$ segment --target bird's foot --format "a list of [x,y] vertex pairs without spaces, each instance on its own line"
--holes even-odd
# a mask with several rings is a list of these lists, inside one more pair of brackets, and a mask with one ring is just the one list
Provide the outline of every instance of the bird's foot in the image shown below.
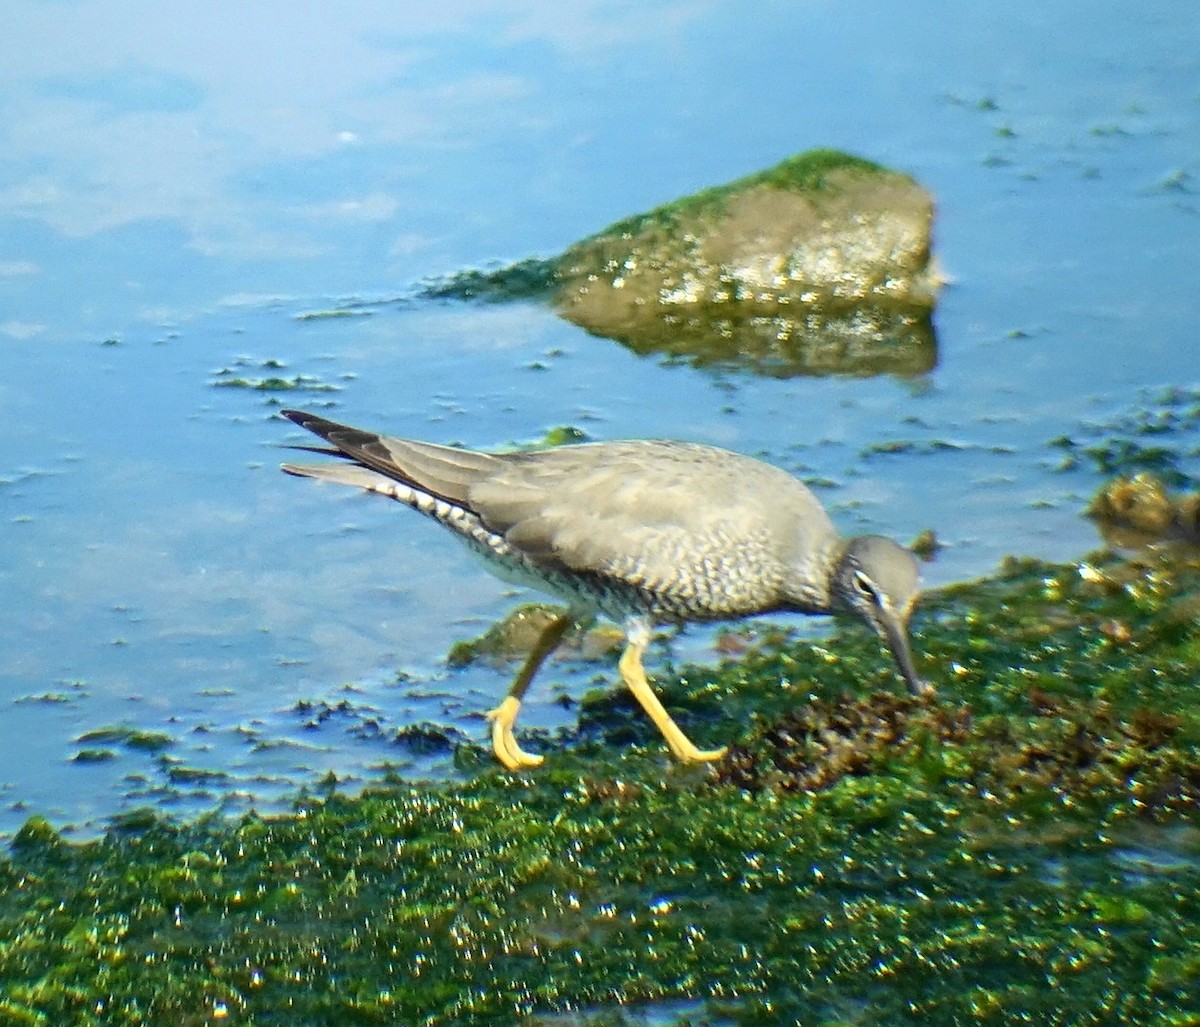
[[513,733],[513,728],[520,706],[520,700],[510,694],[494,709],[487,713],[487,719],[492,723],[492,740],[493,750],[498,760],[509,770],[513,770],[540,765],[544,760],[543,756],[526,752],[518,744]]
[[669,744],[672,751],[676,758],[683,762],[708,762],[720,759],[728,752],[728,746],[723,746],[718,749],[708,750],[699,749],[688,739],[680,733],[680,738]]

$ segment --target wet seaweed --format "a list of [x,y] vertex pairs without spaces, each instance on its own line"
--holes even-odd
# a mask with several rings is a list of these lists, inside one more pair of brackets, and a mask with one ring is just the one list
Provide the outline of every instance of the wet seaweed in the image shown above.
[[1126,561],[1103,553],[1069,567],[1011,560],[996,577],[928,596],[915,623],[915,644],[940,694],[929,703],[903,695],[877,642],[852,629],[815,644],[764,633],[719,668],[688,667],[661,682],[665,701],[701,742],[732,741],[727,761],[714,767],[675,767],[618,694],[595,695],[535,774],[496,770],[479,747],[459,744],[460,781],[433,786],[395,781],[354,796],[324,784],[286,816],[173,821],[151,810],[134,811],[100,840],[72,844],[42,817],[28,820],[0,868],[0,1021],[17,1023],[478,1024],[632,1023],[653,1010],[655,1022],[746,1024],[1186,1024],[1200,1018],[1200,629],[1195,612],[1200,563],[1189,551],[1157,547]]

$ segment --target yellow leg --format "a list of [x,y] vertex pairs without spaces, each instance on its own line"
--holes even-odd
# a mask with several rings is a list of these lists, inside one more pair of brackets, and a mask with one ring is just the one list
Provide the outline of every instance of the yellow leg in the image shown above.
[[619,662],[619,669],[622,679],[658,728],[676,758],[686,762],[699,761],[709,761],[721,758],[727,752],[725,747],[714,750],[700,750],[692,743],[673,720],[652,690],[647,680],[642,663],[642,656],[647,642],[640,637],[631,639]]
[[524,752],[516,742],[513,729],[523,697],[530,683],[545,660],[561,641],[574,619],[567,611],[547,623],[533,646],[525,663],[515,678],[504,700],[486,715],[492,726],[492,742],[495,755],[504,766],[512,771],[527,766],[536,766],[543,762],[543,756]]

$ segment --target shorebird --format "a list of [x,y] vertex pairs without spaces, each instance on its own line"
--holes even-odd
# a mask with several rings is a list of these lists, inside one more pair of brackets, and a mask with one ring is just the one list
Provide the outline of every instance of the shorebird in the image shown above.
[[778,467],[722,449],[693,443],[648,440],[589,443],[531,452],[487,453],[383,435],[346,426],[306,412],[285,410],[282,415],[325,440],[330,447],[297,447],[342,458],[341,462],[316,465],[284,463],[282,469],[291,474],[352,486],[392,498],[441,523],[473,549],[499,578],[545,592],[565,603],[564,611],[547,623],[500,705],[488,713],[494,754],[509,769],[538,765],[544,757],[524,751],[514,737],[514,723],[531,680],[574,623],[602,616],[624,626],[626,645],[619,662],[620,676],[658,728],[673,754],[683,762],[720,759],[726,749],[699,750],[675,723],[648,684],[642,661],[654,625],[727,620],[775,612],[825,614],[845,609],[859,616],[882,638],[914,696],[933,691],[916,673],[906,627],[918,593],[917,563],[910,552],[888,538],[872,535],[842,538],[814,494],[801,482]]

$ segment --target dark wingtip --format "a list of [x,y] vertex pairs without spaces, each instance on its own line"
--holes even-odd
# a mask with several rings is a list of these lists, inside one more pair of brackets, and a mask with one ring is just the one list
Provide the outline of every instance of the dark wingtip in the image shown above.
[[361,434],[355,429],[312,413],[290,409],[278,411],[280,414],[299,426],[327,440],[332,442],[331,435],[335,432]]
[[332,445],[333,449],[302,446],[292,447],[348,459],[372,468],[386,475],[395,476],[395,470],[386,458],[370,451],[379,441],[379,436],[311,413],[289,409],[278,412],[299,426],[311,432]]
[[289,409],[278,411],[282,416],[302,427],[308,422],[314,420],[320,420],[316,416],[304,411]]

